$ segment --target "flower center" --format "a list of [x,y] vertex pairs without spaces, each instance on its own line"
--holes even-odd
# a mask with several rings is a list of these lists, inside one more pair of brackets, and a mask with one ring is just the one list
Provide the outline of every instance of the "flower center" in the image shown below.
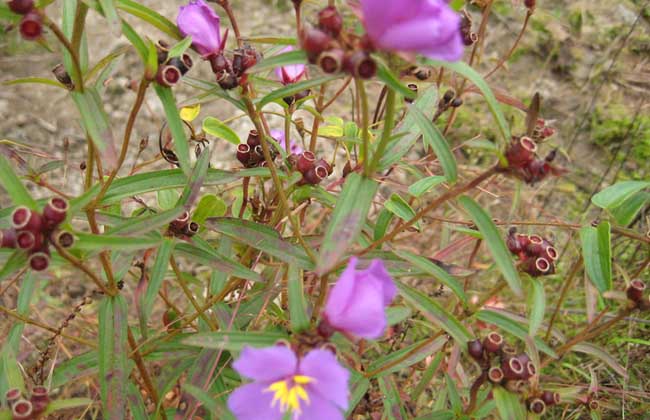
[[309,398],[304,386],[314,381],[313,378],[301,375],[296,375],[286,380],[282,380],[272,383],[269,387],[265,389],[265,392],[273,392],[274,396],[271,405],[273,408],[278,401],[280,404],[280,409],[283,413],[288,411],[300,414],[301,412],[301,400],[305,402],[308,406],[310,402]]

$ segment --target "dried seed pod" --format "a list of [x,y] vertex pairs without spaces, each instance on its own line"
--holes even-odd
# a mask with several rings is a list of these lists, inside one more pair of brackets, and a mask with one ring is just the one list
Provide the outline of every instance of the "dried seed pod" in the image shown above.
[[316,165],[304,175],[304,179],[308,184],[316,185],[323,181],[328,175],[327,168],[321,165]]
[[485,337],[483,345],[487,352],[492,353],[496,353],[500,351],[503,346],[504,342],[503,336],[496,332],[491,332]]
[[316,158],[314,154],[310,151],[305,151],[298,156],[297,167],[298,171],[304,175],[309,171],[315,166]]
[[510,167],[522,168],[529,164],[534,160],[537,149],[537,144],[530,138],[525,136],[518,139],[515,138],[506,151],[506,158]]
[[540,398],[543,400],[546,405],[546,406],[550,406],[560,404],[561,400],[560,394],[556,392],[548,391],[543,391]]
[[318,64],[324,73],[331,74],[337,73],[342,70],[345,58],[345,52],[340,48],[336,48],[331,50],[321,53],[318,59]]
[[52,70],[52,72],[57,80],[69,90],[74,90],[74,84],[72,81],[70,76],[62,63],[58,63]]
[[17,233],[16,240],[16,244],[18,248],[25,250],[31,250],[39,248],[42,243],[42,235],[38,232],[34,233],[30,231],[26,230]]
[[327,172],[327,176],[331,175],[333,173],[333,169],[331,165],[325,160],[324,159],[320,159],[316,162],[316,166],[321,166],[325,168]]
[[501,383],[504,379],[504,374],[503,370],[499,367],[498,366],[494,366],[489,369],[488,374],[488,379],[493,383],[497,384]]
[[520,379],[524,377],[525,370],[524,366],[521,362],[517,357],[506,357],[502,362],[501,367],[504,373],[504,377],[509,380]]
[[343,27],[343,19],[335,6],[328,6],[321,10],[318,15],[319,28],[330,35],[334,37],[338,37]]
[[646,288],[646,286],[644,282],[638,279],[636,279],[631,281],[626,291],[627,296],[632,302],[639,303],[643,299],[643,295]]
[[324,51],[328,49],[332,40],[330,36],[321,30],[314,28],[309,28],[303,32],[302,41],[302,47],[306,52],[309,59],[312,64],[316,63],[319,57]]
[[45,410],[50,401],[49,397],[49,393],[44,386],[35,386],[32,391],[30,401],[33,407],[33,413],[36,417]]
[[251,148],[248,144],[242,143],[238,145],[237,150],[236,156],[239,162],[245,167],[247,167],[249,163],[251,155]]
[[31,268],[35,271],[42,271],[46,270],[49,266],[50,262],[50,256],[43,252],[35,252],[29,256],[28,262],[29,262]]
[[590,399],[588,403],[588,408],[592,411],[597,411],[600,407],[600,403],[595,399]]
[[5,399],[7,403],[10,408],[18,401],[22,398],[22,394],[19,388],[12,388],[5,392]]
[[527,383],[528,382],[520,379],[515,379],[517,380],[506,380],[504,385],[507,390],[514,393],[521,393],[525,390]]
[[43,31],[43,25],[42,16],[36,11],[32,10],[23,16],[19,26],[19,30],[22,37],[26,40],[35,40],[39,39],[42,35]]
[[183,232],[186,236],[191,237],[198,233],[200,226],[198,223],[192,221],[192,222],[189,223],[184,227]]
[[214,74],[220,74],[224,72],[228,72],[232,69],[231,64],[227,58],[221,53],[219,54],[210,56],[209,60]]
[[33,412],[33,404],[29,401],[24,399],[20,399],[13,404],[12,409],[12,420],[28,420],[32,418]]
[[170,223],[170,229],[177,233],[180,233],[190,221],[190,215],[188,211],[184,211],[183,213]]
[[352,54],[345,57],[345,69],[353,75],[365,79],[369,79],[375,76],[377,69],[377,65],[374,59],[365,51],[357,51]]
[[484,349],[483,345],[480,339],[476,339],[468,342],[468,352],[472,358],[476,360],[476,361],[480,361],[483,360],[484,352],[483,354]]
[[546,405],[544,401],[538,398],[534,398],[528,401],[528,410],[533,413],[541,416],[545,413],[546,409]]
[[257,146],[261,145],[261,139],[259,133],[255,130],[250,130],[247,139],[247,143],[251,148],[255,148]]
[[41,215],[36,212],[31,210],[24,206],[19,206],[13,211],[12,216],[12,224],[14,229],[18,231],[23,230],[29,230],[33,232],[38,232],[42,229],[43,223]]
[[59,231],[54,237],[54,243],[63,248],[68,248],[72,247],[75,241],[75,239],[71,232],[64,231]]
[[57,226],[65,220],[69,206],[67,200],[60,197],[55,197],[50,199],[44,208],[43,213],[43,218],[46,226],[51,229]]
[[552,262],[557,261],[558,257],[559,259],[559,254],[557,250],[553,246],[549,245],[545,248],[543,256]]
[[34,0],[11,0],[7,2],[7,5],[11,11],[17,14],[24,15],[31,11],[34,7]]

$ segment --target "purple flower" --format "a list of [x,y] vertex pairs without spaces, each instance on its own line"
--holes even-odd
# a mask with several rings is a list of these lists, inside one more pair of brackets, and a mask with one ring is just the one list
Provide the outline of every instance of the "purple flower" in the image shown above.
[[[289,65],[278,67],[275,70],[276,74],[284,86],[285,85],[295,83],[305,74],[306,66],[303,64],[292,64],[294,65]],[[282,53],[293,51],[293,47],[288,46],[279,52]]]
[[204,0],[191,0],[187,6],[181,6],[179,12],[177,19],[177,25],[182,35],[186,37],[192,35],[192,45],[196,51],[205,57],[221,52],[222,48],[222,44],[220,32],[220,18],[211,7],[206,4]]
[[[286,141],[285,132],[281,130],[276,130],[274,129],[270,131],[270,136],[279,143],[283,150],[286,150]],[[299,154],[303,152],[303,150],[297,142],[290,138],[289,149],[291,154]]]
[[330,293],[323,314],[326,327],[366,339],[377,339],[383,335],[387,324],[385,309],[396,296],[397,290],[381,259],[374,259],[366,270],[357,271],[355,268],[357,264],[357,258],[353,257]]
[[463,54],[463,44],[460,29],[460,16],[449,6],[445,0],[405,0],[397,1],[375,0],[361,0],[364,21],[365,27],[370,38],[379,49],[418,53],[430,58],[448,61],[456,61],[461,59]]
[[328,350],[314,349],[299,359],[291,348],[277,345],[272,347],[258,349],[247,347],[243,349],[239,358],[232,366],[241,376],[253,379],[252,383],[242,385],[231,394],[228,401],[228,406],[238,420],[281,420],[285,413],[291,414],[293,420],[344,420],[343,411],[347,409],[349,393],[348,388],[349,372],[338,363],[334,354]]

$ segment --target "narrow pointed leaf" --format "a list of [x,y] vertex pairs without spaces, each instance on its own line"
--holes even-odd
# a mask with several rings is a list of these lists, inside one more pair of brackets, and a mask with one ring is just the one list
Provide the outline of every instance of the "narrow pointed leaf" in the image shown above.
[[611,227],[609,223],[605,221],[600,223],[597,227],[589,226],[583,227],[580,231],[580,235],[582,246],[583,257],[587,274],[593,284],[601,294],[612,289],[611,244]]
[[221,349],[232,351],[241,351],[244,346],[263,347],[272,346],[279,340],[284,340],[288,339],[288,335],[277,332],[236,332],[216,332],[200,333],[194,334],[182,340],[185,345],[196,346],[204,348]]
[[634,194],[642,190],[650,187],[650,182],[646,181],[624,181],[615,184],[601,191],[592,197],[591,202],[598,207],[610,210],[619,206]]
[[203,129],[206,133],[218,138],[221,138],[235,145],[239,145],[241,141],[237,134],[229,127],[218,119],[213,117],[207,117],[203,122]]
[[[486,323],[495,325],[501,329],[524,341],[529,336],[528,331],[523,325],[493,310],[485,309],[487,310],[481,310],[475,314],[476,318]],[[544,341],[537,337],[534,337],[534,342],[539,350],[556,359],[557,355]]]
[[127,372],[127,355],[129,351],[127,347],[127,313],[126,302],[122,296],[104,298],[100,304],[99,313],[99,349],[98,353],[99,365],[99,379],[102,401],[107,418],[113,420],[120,420],[126,418],[126,383],[129,372]]
[[426,117],[422,111],[416,107],[410,108],[417,125],[421,130],[425,143],[432,148],[442,167],[446,178],[449,183],[454,183],[457,179],[457,168],[456,161],[451,151],[447,141],[437,127],[432,123],[430,119]]
[[492,390],[494,398],[496,402],[497,409],[500,415],[500,420],[522,420],[527,418],[527,413],[519,399],[518,394],[508,392],[505,388],[499,387],[493,387]]
[[409,262],[418,269],[423,271],[431,275],[454,292],[460,299],[463,303],[467,303],[467,297],[460,282],[439,266],[426,258],[406,251],[395,251],[395,254],[401,258]]
[[0,153],[0,188],[5,190],[15,206],[23,205],[33,209],[37,209],[37,205],[35,200],[31,196],[20,179],[14,171],[9,161]]
[[342,76],[331,76],[327,77],[323,77],[304,81],[292,84],[275,90],[263,97],[259,102],[258,106],[261,108],[270,103],[296,94],[303,91],[314,88],[323,84],[340,78]]
[[289,311],[292,331],[299,332],[308,328],[310,324],[310,319],[307,312],[307,307],[305,299],[303,283],[304,283],[302,271],[298,269],[295,265],[289,265],[288,272],[288,289]]
[[170,88],[155,84],[155,90],[160,99],[164,109],[168,126],[174,140],[174,151],[178,159],[182,171],[189,177],[191,169],[189,143],[184,129],[184,125],[180,117],[172,91]]
[[247,71],[249,73],[256,73],[277,68],[278,67],[297,64],[307,64],[307,56],[304,50],[294,50],[266,58]]

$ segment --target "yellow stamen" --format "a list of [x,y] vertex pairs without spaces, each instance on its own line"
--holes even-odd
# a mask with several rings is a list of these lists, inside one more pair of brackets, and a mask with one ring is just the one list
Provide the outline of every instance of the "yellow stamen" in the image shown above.
[[310,404],[310,400],[304,386],[314,381],[313,378],[301,375],[296,375],[287,380],[283,380],[272,383],[264,392],[273,392],[274,396],[270,407],[275,407],[276,403],[280,402],[280,409],[283,413],[288,411],[300,414],[301,412],[301,401],[304,401],[308,405]]

